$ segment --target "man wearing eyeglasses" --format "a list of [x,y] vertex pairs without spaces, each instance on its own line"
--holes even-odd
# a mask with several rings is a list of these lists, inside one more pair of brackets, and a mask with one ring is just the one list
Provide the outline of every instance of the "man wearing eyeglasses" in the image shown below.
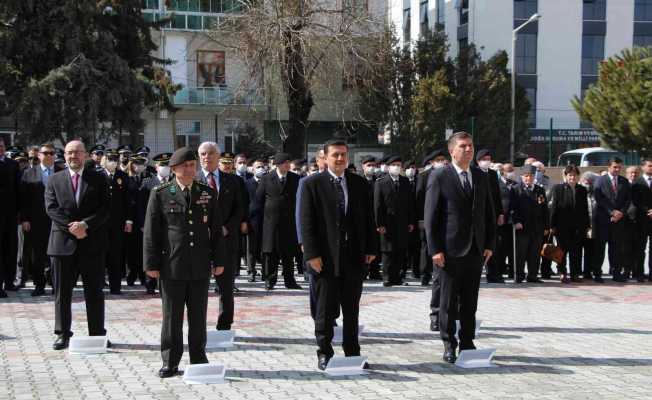
[[48,264],[47,250],[48,238],[51,227],[51,221],[46,212],[45,208],[44,191],[50,177],[60,170],[54,166],[55,154],[55,147],[51,144],[47,143],[40,146],[37,155],[39,163],[35,166],[24,171],[21,182],[21,199],[20,209],[22,224],[22,229],[25,234],[30,236],[31,246],[29,253],[25,255],[31,261],[29,274],[33,277],[35,287],[31,294],[33,296],[40,296],[45,294],[45,270]]

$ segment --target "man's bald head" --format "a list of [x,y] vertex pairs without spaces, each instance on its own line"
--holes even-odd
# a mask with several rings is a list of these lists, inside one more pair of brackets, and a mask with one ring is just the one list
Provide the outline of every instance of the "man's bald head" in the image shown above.
[[65,147],[64,154],[66,162],[69,168],[74,171],[78,171],[82,169],[84,165],[86,158],[86,151],[84,143],[79,140],[74,140],[67,143]]

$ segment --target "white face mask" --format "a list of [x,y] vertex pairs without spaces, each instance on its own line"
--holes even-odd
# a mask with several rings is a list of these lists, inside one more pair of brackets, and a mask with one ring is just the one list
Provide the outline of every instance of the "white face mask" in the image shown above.
[[433,166],[434,169],[439,169],[444,167],[446,165],[442,162],[435,162]]
[[393,166],[389,166],[388,171],[391,176],[395,177],[399,175],[401,170],[401,168],[400,166],[392,165]]
[[373,176],[376,172],[376,168],[374,167],[365,167],[364,170],[365,175],[369,176]]
[[374,170],[374,175],[377,175],[381,173],[382,172],[380,168],[379,167],[375,167]]
[[259,167],[255,169],[254,175],[258,178],[263,177],[261,176],[265,175],[266,171],[264,167]]
[[491,165],[491,161],[485,160],[483,160],[478,162],[478,166],[482,169],[486,170],[489,169],[490,165]]
[[509,180],[516,181],[516,176],[515,172],[508,172],[505,174],[505,178]]
[[169,177],[170,173],[170,167],[168,166],[159,166],[158,169],[158,175],[163,178],[165,178]]
[[139,174],[140,173],[141,173],[145,170],[145,166],[143,165],[135,165],[134,167],[134,171]]
[[106,162],[106,169],[111,172],[114,172],[116,169],[118,164],[117,161],[110,161]]
[[387,166],[385,165],[381,165],[380,168],[380,172],[383,172],[381,173],[387,172]]
[[406,177],[410,179],[414,177],[415,175],[415,169],[413,168],[409,168],[405,170],[405,173]]
[[240,174],[245,174],[247,171],[247,165],[245,164],[238,164],[236,168],[236,171]]

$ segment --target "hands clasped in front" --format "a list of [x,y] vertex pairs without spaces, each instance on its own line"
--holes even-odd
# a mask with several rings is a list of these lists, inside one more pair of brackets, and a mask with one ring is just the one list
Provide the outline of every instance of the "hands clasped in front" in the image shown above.
[[[309,265],[311,269],[320,274],[323,268],[322,258],[321,257],[317,257],[312,259],[308,260],[308,265]],[[369,264],[375,260],[376,256],[374,255],[365,255],[365,264]]]
[[[433,265],[440,268],[444,268],[445,266],[445,257],[444,252],[441,252],[436,254],[432,257]],[[488,249],[485,249],[483,253],[484,262],[486,263],[491,257],[493,255],[493,251]]]
[[[218,266],[216,267],[211,267],[211,274],[214,276],[219,276],[223,274],[224,272],[224,267],[222,266]],[[146,275],[151,278],[157,279],[160,278],[160,271],[156,270],[148,270],[147,272],[146,270]]]

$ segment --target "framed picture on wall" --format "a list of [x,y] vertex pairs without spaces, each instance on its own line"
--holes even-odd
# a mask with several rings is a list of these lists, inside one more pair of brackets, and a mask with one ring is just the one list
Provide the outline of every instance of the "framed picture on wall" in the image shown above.
[[217,51],[197,50],[197,87],[212,87],[226,84],[225,79],[225,55],[224,51]]

